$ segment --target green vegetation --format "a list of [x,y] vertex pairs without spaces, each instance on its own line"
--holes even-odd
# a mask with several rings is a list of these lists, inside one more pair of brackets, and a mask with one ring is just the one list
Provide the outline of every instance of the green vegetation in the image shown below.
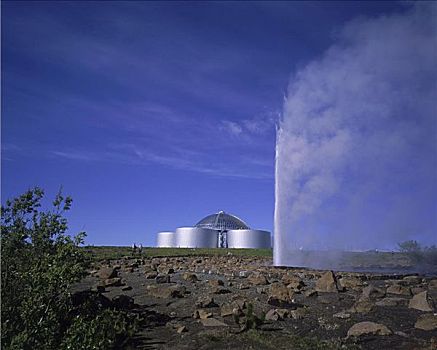
[[271,349],[281,349],[306,350],[324,350],[347,349],[358,349],[358,347],[351,344],[341,344],[340,342],[326,341],[321,340],[315,337],[300,336],[292,334],[279,334],[255,329],[251,329],[246,332],[241,334],[240,337],[248,343],[255,343],[254,348]]
[[437,265],[437,246],[434,245],[422,247],[417,241],[413,240],[410,240],[398,243],[399,251],[407,254],[416,264],[431,265]]
[[[242,256],[265,257],[272,257],[272,249],[234,249],[212,248],[155,248],[149,247],[147,248],[143,248],[142,253],[142,257],[166,257],[189,256],[218,256],[229,255]],[[108,259],[119,259],[125,256],[133,256],[131,247],[101,246],[87,246],[82,248],[89,255],[92,260],[97,261]],[[138,251],[135,256],[140,257]]]
[[53,209],[44,212],[40,210],[44,193],[40,188],[35,188],[12,200],[8,200],[1,210],[1,328],[1,341],[3,349],[109,349],[117,347],[133,332],[135,325],[130,316],[122,311],[118,311],[96,301],[96,295],[85,294],[75,301],[70,292],[72,284],[78,281],[86,274],[87,262],[85,252],[79,248],[86,234],[80,233],[74,237],[66,235],[67,221],[62,215],[70,209],[72,201],[71,197],[64,197],[60,191],[53,202]]

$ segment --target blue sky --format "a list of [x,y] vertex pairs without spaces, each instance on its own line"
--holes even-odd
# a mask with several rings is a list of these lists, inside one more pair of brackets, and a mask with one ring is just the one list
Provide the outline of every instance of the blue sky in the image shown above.
[[273,230],[275,125],[282,110],[291,75],[330,47],[344,24],[356,18],[371,18],[405,11],[405,5],[392,2],[123,2],[14,2],[2,1],[2,202],[34,186],[41,186],[50,197],[61,187],[74,198],[73,209],[68,215],[72,232],[84,230],[88,233],[87,243],[102,245],[129,245],[133,242],[154,245],[156,231],[174,229],[178,226],[191,225],[212,212],[223,210],[236,214],[254,228]]

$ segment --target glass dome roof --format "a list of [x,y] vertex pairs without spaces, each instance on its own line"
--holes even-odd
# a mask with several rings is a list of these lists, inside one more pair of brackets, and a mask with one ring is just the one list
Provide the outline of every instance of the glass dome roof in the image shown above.
[[195,226],[202,228],[208,228],[223,231],[235,229],[249,229],[248,225],[243,221],[235,216],[224,212],[225,211],[220,211],[220,212],[213,214],[207,216],[198,222]]

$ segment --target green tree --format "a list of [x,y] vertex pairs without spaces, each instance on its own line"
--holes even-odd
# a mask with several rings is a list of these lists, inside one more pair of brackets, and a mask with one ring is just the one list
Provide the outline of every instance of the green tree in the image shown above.
[[12,200],[8,200],[1,210],[1,313],[2,321],[1,337],[2,349],[108,349],[118,346],[119,342],[132,334],[135,328],[131,318],[122,311],[100,307],[96,307],[96,295],[86,296],[80,305],[74,305],[70,286],[86,275],[87,259],[79,245],[83,243],[85,232],[72,237],[66,234],[68,221],[62,216],[70,209],[72,201],[71,197],[64,197],[60,190],[53,202],[53,209],[46,211],[41,211],[41,203],[44,193],[40,188],[35,188]]
[[1,311],[2,321],[2,344],[5,348],[22,349],[55,348],[62,331],[63,319],[71,307],[69,291],[71,284],[85,275],[85,257],[77,246],[84,241],[85,234],[81,233],[72,238],[65,234],[67,227],[67,220],[62,216],[71,206],[72,200],[69,196],[64,198],[60,190],[53,202],[54,209],[43,213],[39,210],[44,193],[40,188],[35,188],[12,200],[6,201],[6,205],[1,207],[1,287],[2,307]]
[[411,253],[415,252],[419,252],[421,251],[421,247],[419,243],[417,241],[413,240],[410,240],[399,243],[398,242],[399,251],[404,252]]

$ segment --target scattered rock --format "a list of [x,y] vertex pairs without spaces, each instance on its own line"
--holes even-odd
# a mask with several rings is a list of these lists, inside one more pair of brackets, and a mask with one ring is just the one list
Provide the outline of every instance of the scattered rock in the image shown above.
[[199,310],[195,310],[195,312],[193,314],[193,318],[198,319],[204,319],[212,317],[213,313],[211,312],[209,312],[203,309],[197,309]]
[[407,276],[402,279],[403,284],[408,285],[413,285],[420,284],[422,282],[422,278],[418,276]]
[[285,303],[291,303],[292,301],[293,296],[293,292],[283,284],[281,283],[274,283],[270,285],[269,294],[269,303],[275,302],[276,300],[277,304]]
[[[423,287],[411,287],[410,290],[412,295],[415,295],[420,293],[424,291],[425,291],[427,290]],[[430,287],[430,291],[432,292],[433,291]],[[437,290],[434,291],[437,292]]]
[[170,275],[164,275],[160,274],[155,277],[155,282],[159,284],[164,283],[170,283]]
[[155,271],[150,271],[152,272],[147,272],[145,275],[146,279],[155,279],[158,275],[159,274]]
[[147,293],[152,296],[158,298],[178,298],[183,297],[186,291],[186,288],[181,285],[178,284],[170,286],[152,285],[147,286],[146,289]]
[[240,309],[236,303],[224,303],[221,307],[220,311],[220,315],[223,317],[225,317],[230,316],[235,314],[236,315],[240,314],[241,309]]
[[323,317],[318,317],[318,322],[320,327],[326,330],[330,331],[338,329],[340,326],[341,325],[337,323],[333,323],[332,321],[327,319]]
[[365,321],[364,322],[360,322],[355,324],[348,330],[347,335],[349,337],[358,337],[362,335],[388,335],[392,334],[391,330],[386,327],[385,325],[373,322]]
[[349,312],[356,313],[367,313],[373,310],[374,306],[373,302],[372,302],[369,300],[359,300],[353,305],[349,311]]
[[177,333],[181,334],[181,333],[189,331],[188,330],[186,326],[178,326],[180,327],[176,328]]
[[323,293],[319,295],[318,296],[318,301],[323,304],[333,304],[339,301],[340,299],[338,294],[336,293]]
[[105,285],[102,283],[100,283],[96,285],[91,288],[91,291],[102,293],[106,292],[105,291]]
[[415,328],[427,331],[433,330],[437,330],[437,314],[422,314],[418,319],[415,324]]
[[121,282],[121,278],[117,277],[113,277],[115,278],[110,278],[105,280],[104,282],[106,287],[113,286],[121,286],[124,284]]
[[272,309],[268,311],[265,316],[265,320],[270,321],[277,321],[279,319],[279,315],[277,314],[275,309]]
[[235,303],[237,305],[240,310],[242,310],[246,308],[247,307],[247,303],[245,299],[237,298],[232,302]]
[[267,279],[264,275],[260,274],[252,274],[248,277],[248,281],[253,285],[265,285],[269,284],[268,280]]
[[347,319],[349,319],[351,315],[349,315],[351,314],[344,311],[340,311],[342,312],[339,312],[333,315],[334,318]]
[[203,326],[208,327],[228,327],[228,325],[214,318],[207,318],[205,319],[200,319],[200,323],[201,322]]
[[333,272],[332,271],[328,271],[322,275],[316,282],[315,289],[318,292],[338,292],[338,288],[336,278]]
[[117,277],[118,274],[117,269],[116,269],[112,267],[103,267],[97,272],[97,276],[101,279],[104,280],[111,279]]
[[429,281],[428,284],[429,289],[436,289],[437,291],[437,279],[433,279]]
[[211,287],[215,287],[224,286],[224,284],[223,280],[219,279],[211,279],[213,280],[208,280],[208,283]]
[[409,337],[408,334],[404,333],[406,332],[399,331],[395,331],[394,334],[402,337],[407,338]]
[[250,272],[248,271],[240,271],[239,273],[239,277],[242,278],[247,278],[249,276]]
[[211,292],[214,294],[226,294],[231,293],[231,290],[230,290],[226,288],[221,287],[217,287]]
[[350,276],[344,276],[338,281],[342,288],[351,289],[357,289],[363,286],[364,285],[363,281],[359,278]]
[[433,308],[430,300],[428,300],[428,296],[427,291],[425,291],[418,294],[414,295],[412,299],[410,300],[409,305],[408,307],[411,308],[423,311],[433,311]]
[[402,306],[407,305],[408,299],[387,297],[382,299],[381,300],[376,302],[376,305],[379,306],[388,306],[386,307]]
[[304,318],[305,314],[306,314],[306,310],[303,308],[298,308],[295,310],[289,310],[289,314],[293,319],[298,320]]
[[362,289],[364,290],[362,292],[362,293],[359,299],[361,301],[370,300],[374,300],[379,298],[383,298],[386,294],[385,290],[381,288],[376,287],[372,285],[370,285]]
[[309,289],[305,291],[304,294],[305,297],[314,297],[318,295],[317,291],[316,291],[312,289]]
[[197,300],[196,305],[198,307],[203,308],[218,307],[218,305],[217,305],[212,297],[202,297]]
[[160,264],[157,268],[158,273],[163,275],[167,275],[172,274],[175,272],[173,268],[167,266],[161,265]]
[[267,294],[269,290],[269,287],[267,286],[263,286],[261,287],[257,287],[256,290],[258,294]]
[[182,279],[190,282],[193,283],[198,281],[197,275],[192,273],[190,273],[186,272],[182,274]]
[[395,284],[393,285],[388,287],[386,291],[389,294],[403,295],[407,296],[411,296],[411,289],[408,287],[397,284]]

